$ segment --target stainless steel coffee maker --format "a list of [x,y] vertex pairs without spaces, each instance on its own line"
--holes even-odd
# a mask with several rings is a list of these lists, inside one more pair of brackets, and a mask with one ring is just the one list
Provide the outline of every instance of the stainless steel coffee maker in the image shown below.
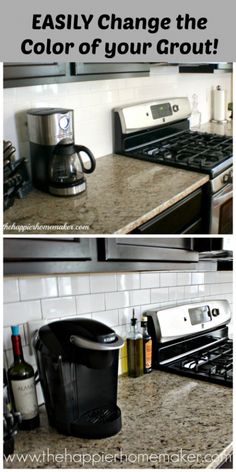
[[[33,185],[40,190],[50,193],[57,196],[71,196],[76,195],[82,192],[86,189],[86,181],[84,173],[91,173],[95,170],[96,162],[92,153],[87,147],[74,144],[74,115],[72,109],[54,108],[36,108],[27,111],[27,116],[29,133],[32,177]],[[83,162],[81,153],[86,154],[90,162],[90,167],[85,166]]]

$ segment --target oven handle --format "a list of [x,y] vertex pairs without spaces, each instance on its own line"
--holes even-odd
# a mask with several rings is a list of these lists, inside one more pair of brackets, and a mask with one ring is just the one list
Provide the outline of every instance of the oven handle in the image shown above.
[[232,184],[229,184],[221,190],[218,194],[214,195],[213,196],[213,201],[214,207],[222,205],[224,202],[231,198],[233,198],[233,188]]

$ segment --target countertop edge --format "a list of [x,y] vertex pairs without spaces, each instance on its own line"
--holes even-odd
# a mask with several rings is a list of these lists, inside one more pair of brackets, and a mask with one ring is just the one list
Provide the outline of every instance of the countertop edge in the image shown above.
[[113,234],[127,234],[137,228],[141,225],[149,221],[166,210],[186,197],[192,193],[196,190],[200,188],[208,182],[209,182],[209,176],[202,174],[202,179],[196,182],[189,187],[185,192],[184,198],[183,196],[183,192],[181,192],[171,199],[163,203],[150,211],[146,213],[136,220],[128,224],[122,228],[115,231]]
[[210,469],[214,469],[218,468],[232,455],[233,451],[233,442],[231,442],[213,461],[205,468]]

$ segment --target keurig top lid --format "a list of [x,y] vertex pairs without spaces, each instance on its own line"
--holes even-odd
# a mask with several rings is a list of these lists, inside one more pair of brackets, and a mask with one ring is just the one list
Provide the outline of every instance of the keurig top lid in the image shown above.
[[91,319],[79,318],[81,319],[60,320],[41,327],[38,333],[38,337],[40,341],[50,352],[58,355],[68,353],[75,349],[71,343],[70,338],[72,335],[81,337],[96,343],[107,343],[116,341],[117,336],[114,330],[102,323]]

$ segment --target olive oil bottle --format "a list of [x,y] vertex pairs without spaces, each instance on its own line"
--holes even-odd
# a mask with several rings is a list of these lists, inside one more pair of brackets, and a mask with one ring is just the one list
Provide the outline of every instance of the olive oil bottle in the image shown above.
[[143,330],[143,351],[144,373],[150,373],[152,370],[152,339],[148,332],[147,323],[148,320],[146,316],[143,316],[142,320],[141,321],[141,326]]
[[131,377],[138,377],[144,374],[143,360],[143,338],[142,334],[138,331],[137,320],[135,316],[135,312],[133,309],[133,315],[131,319],[131,324],[129,333],[127,337],[127,342],[128,364],[128,375]]
[[8,378],[15,411],[19,411],[22,416],[22,421],[19,426],[20,429],[29,430],[33,429],[39,426],[39,414],[35,383],[34,372],[33,367],[24,360],[23,352],[21,343],[21,339],[19,331],[19,325],[15,326],[12,326],[12,342],[14,358],[14,361],[8,371]]

